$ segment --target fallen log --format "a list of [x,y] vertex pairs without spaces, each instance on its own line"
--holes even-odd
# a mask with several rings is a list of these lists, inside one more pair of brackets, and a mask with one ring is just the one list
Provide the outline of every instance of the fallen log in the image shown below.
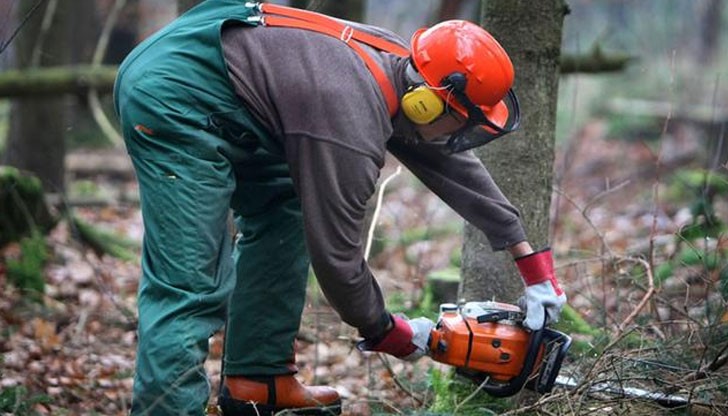
[[64,66],[5,71],[0,73],[0,97],[27,97],[50,96],[65,94],[86,94],[93,87],[99,94],[106,94],[112,92],[117,72],[117,67],[112,65],[99,66],[85,65],[77,66]]

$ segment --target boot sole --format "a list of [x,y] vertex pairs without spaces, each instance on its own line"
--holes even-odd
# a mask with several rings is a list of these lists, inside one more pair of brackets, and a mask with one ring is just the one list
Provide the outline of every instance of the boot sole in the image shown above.
[[280,416],[288,415],[323,416],[341,415],[341,400],[329,404],[315,407],[297,408],[278,408],[274,406],[263,404],[256,404],[239,400],[224,396],[218,397],[218,405],[224,416],[269,416],[273,415]]

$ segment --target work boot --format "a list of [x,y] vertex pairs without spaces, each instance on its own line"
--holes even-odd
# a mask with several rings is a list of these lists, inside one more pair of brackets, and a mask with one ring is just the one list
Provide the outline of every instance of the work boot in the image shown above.
[[288,375],[252,377],[232,376],[225,377],[222,392],[218,399],[218,404],[224,416],[268,416],[286,410],[284,414],[299,415],[339,415],[341,411],[341,400],[335,389],[322,386],[305,386],[299,383],[294,376]]

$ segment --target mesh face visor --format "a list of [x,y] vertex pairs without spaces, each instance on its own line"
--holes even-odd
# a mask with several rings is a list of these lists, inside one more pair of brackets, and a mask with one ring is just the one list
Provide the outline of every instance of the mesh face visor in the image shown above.
[[496,139],[517,129],[520,124],[520,109],[518,99],[514,91],[510,88],[499,110],[507,112],[504,123],[500,126],[486,116],[481,108],[468,99],[463,89],[454,83],[451,92],[459,104],[467,110],[468,118],[464,126],[452,133],[446,143],[446,147],[450,153],[457,153],[484,145]]

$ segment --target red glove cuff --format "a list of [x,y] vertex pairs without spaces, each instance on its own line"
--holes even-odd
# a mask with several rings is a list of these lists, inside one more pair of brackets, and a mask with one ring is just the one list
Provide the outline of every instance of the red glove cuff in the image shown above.
[[535,252],[519,258],[515,259],[516,264],[526,285],[530,286],[545,282],[550,281],[557,296],[560,296],[563,292],[559,285],[554,272],[552,253],[549,247],[540,251]]
[[412,342],[414,334],[410,326],[407,321],[397,316],[391,315],[392,318],[393,328],[388,331],[383,338],[372,345],[368,346],[367,350],[386,353],[394,356],[398,358],[406,357],[416,351],[417,347]]

